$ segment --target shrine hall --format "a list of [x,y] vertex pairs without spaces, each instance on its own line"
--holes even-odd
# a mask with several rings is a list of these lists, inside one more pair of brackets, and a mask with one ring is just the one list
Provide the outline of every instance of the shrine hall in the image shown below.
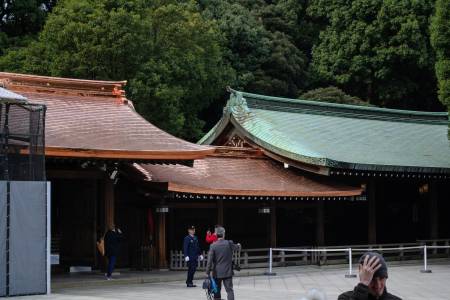
[[124,231],[124,240],[118,264],[121,268],[141,268],[145,259],[150,267],[163,269],[170,268],[171,252],[180,249],[188,225],[196,226],[202,248],[208,249],[203,239],[207,230],[220,223],[227,228],[227,236],[248,248],[329,246],[336,245],[401,242],[450,237],[450,220],[445,216],[450,207],[450,142],[448,138],[449,114],[386,109],[271,97],[230,90],[230,97],[217,124],[196,144],[175,137],[151,124],[138,114],[124,92],[126,81],[99,81],[50,77],[0,72],[0,82],[4,88],[27,98],[29,102],[47,106],[45,139],[46,175],[50,183],[52,252],[59,256],[59,263],[53,266],[53,272],[68,272],[71,266],[85,266],[95,270],[102,269],[102,260],[95,243],[113,223]]

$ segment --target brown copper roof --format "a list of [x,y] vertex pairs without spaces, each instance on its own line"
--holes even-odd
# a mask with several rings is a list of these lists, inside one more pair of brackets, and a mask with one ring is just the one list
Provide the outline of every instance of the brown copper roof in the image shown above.
[[266,157],[259,150],[241,150],[234,148],[218,147],[215,154],[194,162],[193,168],[180,165],[164,165],[134,164],[142,179],[148,182],[159,183],[167,183],[167,189],[173,192],[215,195],[225,195],[274,196],[317,197],[346,197],[357,196],[361,194],[361,189],[335,183],[326,178],[316,179],[302,175],[297,170],[286,169],[279,163]]
[[203,157],[215,150],[211,148],[190,143],[169,134],[149,123],[135,111],[131,102],[125,98],[124,87],[126,81],[99,81],[61,78],[27,75],[0,72],[0,81],[7,89],[27,97],[29,102],[40,103],[47,105],[46,124],[46,156],[146,160],[190,160]]

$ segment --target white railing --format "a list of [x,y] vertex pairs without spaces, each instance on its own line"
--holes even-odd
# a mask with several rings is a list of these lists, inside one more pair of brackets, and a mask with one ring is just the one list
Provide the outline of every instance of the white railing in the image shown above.
[[[180,251],[170,251],[170,269],[173,270],[184,270],[188,268],[187,263],[185,260],[185,257],[182,251],[178,250]],[[203,250],[202,254],[204,258],[204,260],[198,260],[198,263],[197,268],[201,270],[202,270],[206,269],[207,261],[207,252]],[[237,251],[233,251],[233,263],[236,265],[240,266],[241,257],[241,253],[238,249]]]
[[352,258],[354,253],[361,253],[369,251],[387,252],[402,252],[410,250],[418,250],[422,253],[423,261],[423,269],[420,271],[423,273],[431,273],[432,271],[428,267],[428,249],[450,249],[450,245],[429,245],[425,244],[418,246],[394,247],[388,247],[380,248],[382,247],[354,248],[323,248],[317,249],[313,248],[309,249],[304,248],[300,249],[286,248],[269,248],[269,261],[268,272],[264,273],[267,275],[277,275],[273,271],[273,252],[277,251],[285,253],[287,252],[318,253],[325,253],[329,252],[342,253],[346,253],[348,258],[348,272],[344,277],[356,277],[352,270],[353,268]]
[[356,277],[356,275],[352,273],[352,248],[348,248],[320,249],[302,249],[280,248],[270,248],[269,251],[269,271],[264,274],[269,275],[275,275],[277,274],[273,272],[273,252],[274,250],[278,251],[289,252],[301,252],[305,253],[312,252],[312,253],[319,252],[347,252],[348,254],[348,263],[349,261],[348,270],[348,274],[346,274],[346,277]]
[[[427,253],[428,258],[450,258],[450,239],[437,239],[433,240],[421,240],[411,243],[370,244],[346,245],[330,247],[293,247],[273,248],[272,259],[272,267],[278,267],[308,265],[343,264],[347,264],[350,260],[348,251],[334,252],[327,252],[328,249],[352,249],[352,258],[354,262],[354,259],[365,251],[375,251],[382,252],[387,260],[412,260],[422,259],[424,254],[422,246],[426,245],[429,250]],[[268,268],[269,248],[258,248],[256,249],[242,249],[240,253],[235,253],[234,261],[243,269],[256,268]],[[174,270],[187,269],[182,251],[176,250],[170,251],[170,268]],[[205,262],[199,262],[199,268],[205,268]],[[307,251],[307,249],[317,249],[320,251]],[[291,252],[292,249],[301,250]],[[280,251],[275,249],[281,249]]]

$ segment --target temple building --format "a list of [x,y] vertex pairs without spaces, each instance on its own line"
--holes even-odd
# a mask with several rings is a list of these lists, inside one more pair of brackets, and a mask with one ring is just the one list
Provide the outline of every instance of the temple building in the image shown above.
[[116,193],[122,166],[135,162],[158,163],[175,163],[192,165],[194,159],[202,158],[215,151],[212,147],[192,144],[172,136],[149,123],[136,113],[131,102],[125,98],[123,89],[125,81],[113,82],[58,78],[7,73],[0,72],[0,83],[4,88],[26,97],[30,103],[46,104],[46,132],[45,147],[47,180],[51,182],[52,216],[52,252],[59,255],[59,266],[66,270],[71,266],[88,266],[95,268],[99,266],[99,258],[96,248],[96,241],[114,221],[117,211],[114,206],[118,201]]
[[446,214],[450,207],[450,161],[449,118],[446,112],[421,112],[337,104],[272,97],[230,90],[230,99],[224,109],[222,119],[201,139],[200,144],[227,145],[259,149],[268,157],[293,169],[347,184],[361,186],[365,191],[367,202],[351,211],[346,206],[324,202],[325,236],[319,241],[327,245],[341,245],[352,243],[368,244],[398,242],[410,242],[422,239],[448,238],[450,234],[450,223]]
[[85,266],[100,269],[102,260],[96,248],[96,242],[113,223],[123,230],[125,236],[118,267],[137,268],[145,264],[160,268],[169,268],[171,251],[179,250],[188,225],[196,225],[204,249],[203,237],[207,229],[219,224],[225,225],[229,236],[247,248],[287,247],[402,242],[450,236],[449,219],[445,216],[450,207],[450,143],[447,135],[449,122],[447,113],[429,113],[354,106],[269,97],[230,90],[230,98],[217,125],[196,144],[179,139],[150,124],[136,112],[131,101],[124,96],[125,81],[98,81],[37,76],[0,72],[0,85],[7,90],[25,96],[29,102],[43,104],[47,106],[45,151],[47,180],[51,182],[52,216],[52,252],[59,255],[59,262],[54,271],[68,271],[71,266]]

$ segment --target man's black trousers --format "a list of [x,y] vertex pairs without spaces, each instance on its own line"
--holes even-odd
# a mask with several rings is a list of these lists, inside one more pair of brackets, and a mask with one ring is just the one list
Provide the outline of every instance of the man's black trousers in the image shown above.
[[187,277],[186,284],[193,284],[194,275],[196,271],[197,267],[197,260],[191,260],[187,263],[188,267],[188,272]]

